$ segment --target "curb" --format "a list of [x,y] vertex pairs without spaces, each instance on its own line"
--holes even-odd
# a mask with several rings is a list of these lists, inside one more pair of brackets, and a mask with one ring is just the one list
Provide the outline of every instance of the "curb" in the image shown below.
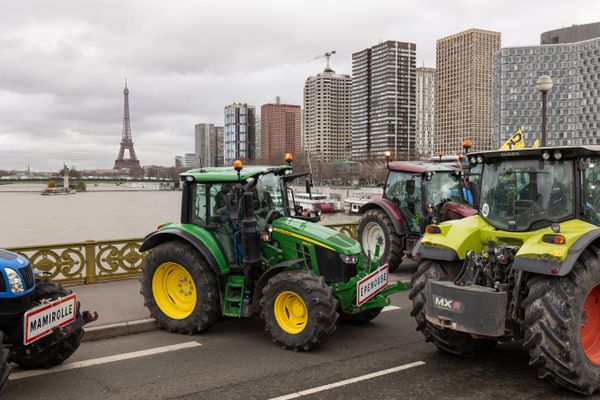
[[158,324],[154,318],[148,318],[139,320],[103,325],[84,328],[85,333],[82,339],[82,342],[87,342],[108,339],[128,335],[146,332],[158,329]]

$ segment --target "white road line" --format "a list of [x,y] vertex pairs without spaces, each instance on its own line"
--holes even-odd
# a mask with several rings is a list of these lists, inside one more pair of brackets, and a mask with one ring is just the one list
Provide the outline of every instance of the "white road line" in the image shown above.
[[382,312],[392,311],[394,310],[401,309],[401,307],[392,305],[391,305],[384,307],[382,310]]
[[378,377],[404,370],[423,365],[426,363],[422,361],[417,361],[412,363],[411,363],[388,369],[340,381],[334,383],[312,388],[270,399],[271,400],[285,400],[292,399],[324,391],[354,383]]
[[138,351],[111,356],[103,357],[82,361],[64,364],[45,370],[29,370],[16,372],[9,374],[9,380],[16,380],[36,376],[55,373],[73,369],[81,368],[120,361],[168,352],[201,346],[198,342],[193,341],[167,346],[154,348]]

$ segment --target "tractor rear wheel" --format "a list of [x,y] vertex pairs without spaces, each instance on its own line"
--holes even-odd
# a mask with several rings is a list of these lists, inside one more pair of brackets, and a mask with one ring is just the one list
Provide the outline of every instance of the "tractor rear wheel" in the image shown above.
[[589,249],[583,253],[570,274],[562,277],[534,276],[528,280],[529,295],[522,302],[525,312],[525,340],[523,347],[529,351],[531,365],[538,366],[538,377],[551,379],[556,383],[569,389],[586,394],[590,394],[600,391],[600,263],[597,251]]
[[171,332],[189,334],[206,330],[218,320],[220,315],[220,306],[219,287],[216,275],[202,256],[193,246],[188,243],[180,241],[169,241],[158,245],[148,255],[142,268],[141,283],[141,290],[146,306],[161,327]]
[[[22,368],[36,369],[47,368],[60,364],[70,357],[79,347],[84,333],[83,328],[79,328],[71,333],[70,335],[49,346],[39,350],[35,342],[31,345],[21,348],[10,355],[10,361],[17,363]],[[36,282],[34,294],[35,304],[39,304],[40,300],[47,299],[54,300],[72,294],[71,290],[65,288],[58,284],[47,281]],[[77,306],[76,318],[80,317],[80,305],[78,301]]]
[[6,389],[11,368],[9,364],[9,350],[5,347],[3,343],[4,339],[4,334],[0,331],[0,397]]
[[401,262],[404,254],[405,246],[405,237],[398,234],[390,217],[382,209],[374,209],[366,212],[359,224],[357,235],[365,254],[369,254],[374,255],[377,243],[381,240],[379,258],[379,265],[388,264],[390,271],[397,269]]
[[426,294],[425,292],[427,280],[436,280],[447,281],[460,270],[460,266],[431,260],[424,260],[420,262],[418,269],[412,279],[412,284],[413,288],[409,295],[409,299],[413,301],[413,309],[410,314],[415,318],[417,325],[417,331],[421,331],[425,337],[427,342],[432,342],[439,350],[463,356],[473,356],[485,353],[497,344],[496,340],[484,339],[477,339],[466,333],[449,329],[441,328],[429,322],[426,318],[425,312]]
[[360,312],[355,314],[351,314],[340,311],[340,319],[342,322],[354,325],[362,325],[366,324],[378,316],[381,312],[383,308],[381,307],[377,307],[375,308],[371,308]]
[[271,334],[273,342],[287,349],[304,351],[313,349],[324,343],[335,330],[338,317],[337,304],[330,287],[326,284],[323,277],[318,277],[312,272],[301,270],[283,271],[271,278],[263,290],[263,295],[260,301],[262,311],[261,316],[265,322],[265,330]]

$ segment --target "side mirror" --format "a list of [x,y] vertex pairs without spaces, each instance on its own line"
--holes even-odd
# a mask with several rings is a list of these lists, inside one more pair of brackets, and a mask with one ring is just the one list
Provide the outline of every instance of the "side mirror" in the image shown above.
[[309,198],[312,199],[311,190],[312,185],[311,178],[310,180],[308,176],[305,183],[305,192],[309,194]]
[[405,184],[405,189],[407,193],[407,194],[412,195],[414,194],[415,188],[416,183],[415,183],[414,179],[409,179],[411,180],[407,180]]
[[479,200],[480,196],[479,189],[478,185],[474,182],[470,181],[468,183],[472,199],[471,198],[472,202],[471,204],[477,209],[479,209]]
[[227,209],[229,213],[229,215],[232,220],[236,220],[239,219],[239,203],[237,197],[236,191],[233,189],[227,193]]

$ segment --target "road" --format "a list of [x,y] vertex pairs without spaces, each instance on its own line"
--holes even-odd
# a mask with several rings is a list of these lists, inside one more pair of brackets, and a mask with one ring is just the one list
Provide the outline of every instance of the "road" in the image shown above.
[[490,398],[515,400],[536,398],[553,399],[580,398],[564,390],[537,379],[535,371],[529,368],[527,355],[515,344],[502,345],[486,357],[467,359],[441,354],[415,331],[407,291],[393,295],[392,307],[366,326],[357,327],[341,324],[325,345],[315,351],[303,353],[283,350],[274,345],[264,331],[262,322],[258,317],[247,320],[223,319],[206,333],[189,336],[156,331],[97,342],[86,342],[62,367],[41,371],[14,371],[4,398],[13,400],[52,399],[257,399],[290,398],[319,399],[486,399]]

